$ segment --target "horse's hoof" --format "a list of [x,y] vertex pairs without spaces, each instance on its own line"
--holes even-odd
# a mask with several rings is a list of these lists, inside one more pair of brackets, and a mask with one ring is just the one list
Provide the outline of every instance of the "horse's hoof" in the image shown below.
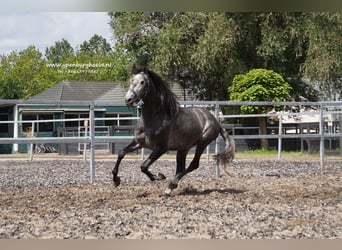
[[158,180],[162,180],[166,179],[166,176],[163,174],[159,172],[158,174],[157,172],[157,178]]
[[120,177],[113,177],[113,182],[115,187],[118,187],[119,186],[121,182]]
[[164,192],[166,195],[171,195],[172,189],[168,188],[166,188]]
[[170,195],[173,189],[177,188],[178,186],[178,184],[176,183],[174,183],[170,180],[168,183],[168,185],[164,192],[165,192],[166,195]]

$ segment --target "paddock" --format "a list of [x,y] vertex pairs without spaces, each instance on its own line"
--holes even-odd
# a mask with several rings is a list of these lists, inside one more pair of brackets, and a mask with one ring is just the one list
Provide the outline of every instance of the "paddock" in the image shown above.
[[[170,196],[165,196],[164,191],[167,181],[150,182],[146,176],[140,172],[139,159],[125,159],[120,169],[121,184],[117,189],[113,186],[111,172],[115,159],[97,159],[96,182],[89,185],[89,161],[78,159],[50,159],[36,159],[32,161],[25,159],[0,159],[0,208],[0,238],[18,238],[27,239],[62,238],[81,239],[86,238],[109,239],[298,239],[342,239],[342,170],[341,161],[326,160],[324,174],[320,173],[319,160],[259,160],[235,159],[229,169],[232,176],[216,176],[215,162],[202,160],[198,169],[186,176]],[[164,173],[168,177],[172,177],[175,171],[175,160],[160,159],[151,166],[151,171]]]

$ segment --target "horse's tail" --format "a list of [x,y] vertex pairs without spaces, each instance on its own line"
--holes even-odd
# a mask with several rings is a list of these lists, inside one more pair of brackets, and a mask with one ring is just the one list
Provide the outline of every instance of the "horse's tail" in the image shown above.
[[216,155],[215,154],[215,159],[216,159],[219,165],[224,171],[227,175],[231,175],[228,171],[228,163],[229,163],[234,159],[235,151],[235,143],[234,139],[229,136],[228,132],[227,132],[222,128],[221,127],[220,133],[224,140],[226,145],[223,151]]

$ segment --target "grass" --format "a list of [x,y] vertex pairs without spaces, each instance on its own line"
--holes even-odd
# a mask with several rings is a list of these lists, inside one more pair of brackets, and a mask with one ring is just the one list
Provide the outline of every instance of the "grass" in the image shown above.
[[[278,151],[275,149],[265,150],[260,149],[256,150],[250,150],[242,152],[236,152],[235,157],[236,159],[261,160],[277,160],[278,158]],[[320,154],[319,152],[315,152],[310,154],[306,152],[292,151],[282,151],[281,154],[281,159],[286,160],[312,160],[319,161],[320,159]],[[339,150],[325,150],[325,154],[324,159],[327,160],[340,161],[342,160],[342,156],[339,154]]]
[[[278,151],[275,149],[266,150],[258,149],[259,150],[237,151],[235,154],[235,159],[258,160],[278,160]],[[320,158],[319,152],[311,154],[305,153],[307,152],[302,153],[298,151],[281,151],[281,159],[288,160],[319,160]],[[48,158],[53,159],[83,159],[83,155],[60,155],[56,153],[51,154],[34,154],[33,158],[40,158],[44,159]],[[1,155],[0,160],[4,159],[28,159],[29,155],[25,153],[21,154],[17,154]],[[334,160],[342,160],[342,158],[338,152],[333,152],[326,150],[325,159]],[[96,159],[106,159],[116,161],[117,156],[112,154],[104,153],[96,153]],[[139,154],[134,153],[126,155],[126,159],[141,160],[141,155]],[[175,160],[175,152],[170,154],[164,154],[160,159]],[[187,158],[192,160],[193,154],[189,154]],[[202,155],[202,159],[206,158],[205,151]],[[213,160],[213,154],[210,154],[209,159]],[[88,151],[87,153],[87,161],[90,157]],[[148,157],[147,152],[144,157],[145,159]]]
[[[259,149],[255,150],[250,150],[242,152],[240,153],[247,156],[259,155],[262,156],[262,155],[269,156],[277,156],[278,154],[278,150],[274,149],[264,150],[266,149]],[[297,156],[304,155],[301,152],[297,151],[282,151],[282,155],[288,155]]]
[[[245,159],[258,159],[262,158],[271,159],[277,159],[278,157],[278,151],[275,149],[266,150],[264,149],[259,149],[255,150],[250,150],[242,152],[237,152],[236,154],[236,158]],[[298,151],[282,151],[281,154],[281,158],[292,159],[315,159],[319,158],[319,154],[312,154],[302,153]]]

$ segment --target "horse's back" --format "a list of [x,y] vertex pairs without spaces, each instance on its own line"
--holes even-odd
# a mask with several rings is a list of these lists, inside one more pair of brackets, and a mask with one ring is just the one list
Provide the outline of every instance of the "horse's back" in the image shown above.
[[[199,107],[191,107],[187,108],[189,112],[194,113],[202,129],[202,137],[211,137],[216,138],[220,132],[221,126],[217,119],[215,117],[208,109]],[[210,139],[212,138],[207,138]]]
[[197,144],[202,141],[210,142],[215,139],[218,135],[220,130],[220,125],[217,120],[207,109],[196,107],[187,107],[180,109],[174,118],[171,123],[170,129],[169,144],[171,149],[176,148],[186,148],[191,147]]
[[220,128],[220,124],[219,123],[215,117],[208,109],[200,107],[185,107],[187,108],[182,108],[182,109],[186,116],[194,117],[196,121],[200,124],[202,128],[205,128],[207,126],[213,126],[219,128]]

